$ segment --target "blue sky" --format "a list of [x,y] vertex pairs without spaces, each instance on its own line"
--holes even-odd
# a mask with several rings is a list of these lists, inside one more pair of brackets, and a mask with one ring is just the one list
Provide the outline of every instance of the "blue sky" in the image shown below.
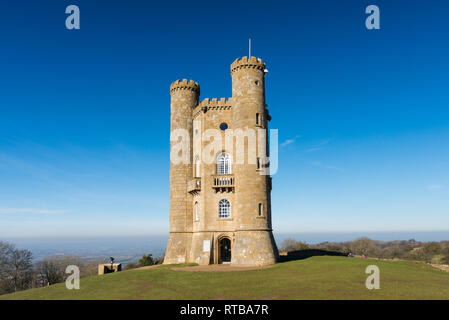
[[[306,1],[237,2],[193,1],[154,3],[146,1],[30,1],[4,2],[0,5],[0,33],[2,72],[0,81],[0,237],[52,236],[133,235],[167,234],[168,228],[169,190],[169,84],[176,79],[189,78],[201,83],[201,99],[231,96],[230,64],[235,58],[247,55],[248,37],[252,38],[252,54],[266,60],[268,69],[266,95],[272,120],[270,126],[279,130],[279,170],[273,178],[273,229],[278,232],[426,231],[449,230],[449,29],[447,25],[448,3],[443,1]],[[81,30],[65,30],[65,7],[71,4],[79,5],[81,13]],[[371,4],[379,5],[381,13],[381,30],[365,29],[365,7]]]

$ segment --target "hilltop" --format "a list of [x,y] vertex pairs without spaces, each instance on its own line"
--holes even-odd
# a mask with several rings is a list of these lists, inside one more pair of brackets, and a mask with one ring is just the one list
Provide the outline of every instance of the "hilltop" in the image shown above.
[[[305,259],[280,263],[265,269],[221,272],[180,271],[188,265],[176,266],[168,265],[124,271],[117,273],[81,278],[81,290],[67,290],[64,283],[57,284],[42,288],[32,289],[2,296],[0,299],[449,299],[449,273],[437,269],[425,263],[404,261],[388,261],[343,257],[317,256]],[[368,276],[365,272],[366,267],[373,264],[380,268],[380,290],[366,290],[365,281]]]

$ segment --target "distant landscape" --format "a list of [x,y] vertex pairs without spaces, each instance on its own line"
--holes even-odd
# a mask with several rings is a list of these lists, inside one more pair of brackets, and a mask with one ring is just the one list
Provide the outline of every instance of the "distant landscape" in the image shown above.
[[147,237],[114,237],[80,238],[28,238],[6,239],[0,239],[1,240],[10,242],[15,244],[18,248],[30,250],[33,254],[33,260],[38,261],[48,256],[59,255],[64,255],[77,256],[81,258],[89,260],[108,259],[112,256],[118,261],[124,264],[138,260],[142,255],[150,252],[155,256],[163,255],[165,249],[167,238],[166,236],[151,236]]
[[[148,237],[66,238],[15,239],[15,242],[0,240],[0,295],[53,285],[64,282],[67,277],[66,267],[72,265],[78,266],[82,279],[98,275],[98,265],[109,261],[111,257],[122,264],[123,270],[129,270],[162,264],[164,260],[164,254],[167,237],[161,236]],[[357,234],[285,234],[277,235],[276,239],[280,254],[279,262],[307,259],[316,256],[360,257],[364,259],[390,260],[416,262],[431,264],[435,267],[444,271],[449,271],[449,241],[439,239],[448,239],[448,233],[385,233],[373,234],[367,233],[371,238]]]
[[[30,250],[33,255],[33,261],[38,261],[48,256],[59,255],[64,255],[77,256],[81,258],[89,260],[108,259],[112,256],[118,261],[124,264],[131,262],[135,262],[145,254],[152,253],[154,257],[163,256],[168,237],[162,236],[151,236],[129,237],[121,236],[117,237],[77,238],[12,238],[4,239],[0,237],[0,241],[7,241],[15,244],[17,248]],[[336,242],[351,241],[361,237],[367,237],[371,239],[383,241],[404,240],[408,240],[412,239],[425,242],[430,241],[440,241],[449,240],[449,231],[441,231],[439,232],[371,232],[349,233],[331,233],[275,234],[275,238],[279,247],[286,238],[292,238],[296,240],[310,244],[317,244],[323,242]]]

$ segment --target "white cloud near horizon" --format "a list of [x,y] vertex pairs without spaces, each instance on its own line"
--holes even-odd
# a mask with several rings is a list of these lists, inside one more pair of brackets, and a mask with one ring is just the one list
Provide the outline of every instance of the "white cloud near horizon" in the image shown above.
[[339,167],[332,165],[325,164],[320,161],[315,161],[311,162],[311,165],[318,167],[319,167],[332,170],[343,171],[343,169]]
[[299,137],[300,139],[300,136],[298,135],[296,136],[294,137],[296,138],[291,139],[287,139],[279,145],[281,145],[281,147],[284,147],[295,142]]
[[0,208],[0,214],[62,214],[66,212],[65,210],[50,210],[46,209],[26,208]]
[[163,218],[153,218],[150,216],[146,218],[134,218],[123,216],[121,218],[109,219],[96,218],[96,217],[89,218],[79,217],[58,219],[54,218],[50,219],[43,219],[40,221],[39,228],[36,228],[36,220],[26,219],[23,221],[7,221],[0,223],[0,239],[27,237],[75,237],[126,236],[159,235],[169,235],[169,220],[168,215]]
[[426,187],[428,190],[437,190],[443,188],[443,186],[441,185],[430,185]]
[[327,139],[306,150],[305,152],[310,153],[308,152],[313,152],[325,149],[325,147],[323,147],[329,143],[329,140]]

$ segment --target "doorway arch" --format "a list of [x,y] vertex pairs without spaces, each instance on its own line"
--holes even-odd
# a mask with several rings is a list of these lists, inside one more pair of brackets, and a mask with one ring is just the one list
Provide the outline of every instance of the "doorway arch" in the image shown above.
[[221,264],[229,264],[231,261],[232,254],[231,253],[231,241],[228,237],[224,237],[219,240],[219,259],[218,263]]

